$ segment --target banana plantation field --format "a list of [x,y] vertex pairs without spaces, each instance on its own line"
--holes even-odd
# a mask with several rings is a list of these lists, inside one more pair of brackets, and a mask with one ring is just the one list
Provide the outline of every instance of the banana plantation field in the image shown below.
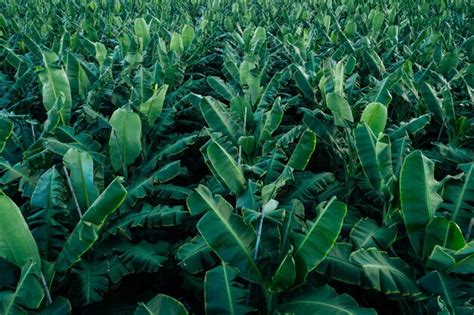
[[80,314],[236,314],[323,314],[474,314],[474,3],[470,0],[175,0],[113,1],[101,0],[0,0],[0,315],[34,314],[53,315]]

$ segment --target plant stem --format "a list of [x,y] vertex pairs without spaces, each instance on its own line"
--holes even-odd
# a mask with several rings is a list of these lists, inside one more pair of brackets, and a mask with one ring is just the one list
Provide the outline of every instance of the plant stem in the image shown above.
[[52,304],[52,298],[48,287],[44,276],[42,272],[40,272],[40,278],[41,284],[45,292],[48,304]]
[[73,196],[73,197],[76,207],[78,213],[80,218],[82,218],[83,215],[79,204],[73,187],[71,182],[70,177],[67,170],[66,166],[63,166],[64,173],[65,173],[68,185]]

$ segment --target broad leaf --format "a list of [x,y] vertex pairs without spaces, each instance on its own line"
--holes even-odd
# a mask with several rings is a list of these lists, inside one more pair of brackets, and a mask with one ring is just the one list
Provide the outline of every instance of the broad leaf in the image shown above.
[[134,315],[154,315],[158,314],[163,315],[187,315],[188,313],[186,309],[181,302],[169,296],[163,294],[159,294],[147,303],[140,303],[140,304],[135,311]]
[[196,226],[206,242],[223,261],[239,269],[241,276],[250,281],[262,283],[262,276],[258,266],[254,260],[252,254],[253,247],[256,240],[256,234],[254,230],[243,222],[242,218],[233,213],[233,209],[231,205],[220,196],[214,197],[207,187],[200,185],[196,190],[196,195],[191,195],[187,203],[191,213],[199,213],[203,211],[207,211]]
[[334,244],[339,234],[342,227],[343,220],[347,212],[347,208],[345,204],[333,199],[321,205],[315,222],[307,221],[307,226],[303,234],[295,231],[291,234],[295,245],[295,250],[293,254],[296,264],[298,279],[306,279],[307,274],[318,266],[318,265],[326,256]]
[[379,251],[373,247],[366,250],[362,249],[358,250],[352,253],[350,259],[362,268],[366,279],[372,288],[385,293],[406,296],[416,296],[421,294],[421,292],[417,286],[414,278],[412,275],[413,271],[404,261],[397,257],[390,257],[384,252]]
[[425,227],[430,221],[439,205],[441,204],[442,200],[440,196],[437,192],[438,187],[438,183],[434,178],[434,163],[419,151],[415,151],[406,157],[402,167],[400,178],[400,196],[403,218],[410,242],[417,253],[421,254],[422,248],[423,236]]
[[70,84],[66,73],[62,67],[55,65],[59,57],[54,52],[44,51],[42,52],[44,67],[39,73],[39,77],[42,84],[42,92],[43,104],[47,112],[50,111],[58,101],[60,105],[58,111],[62,124],[68,124],[71,114],[72,104]]
[[219,176],[233,193],[237,196],[244,189],[246,182],[243,172],[241,168],[232,157],[218,142],[212,141],[207,148],[207,153],[210,161],[213,167]]
[[445,218],[441,217],[435,217],[427,224],[424,238],[423,251],[423,257],[428,257],[431,253],[434,247],[438,245],[448,249],[454,250],[458,250],[462,248],[466,245],[464,238],[460,229],[456,223],[450,221]]
[[344,127],[347,126],[346,121],[353,122],[352,110],[349,104],[344,97],[338,94],[332,93],[326,94],[326,103],[328,107],[331,111],[334,117],[335,123],[336,126],[340,126]]
[[347,294],[338,295],[332,287],[327,285],[317,288],[307,288],[299,292],[292,295],[281,304],[277,305],[277,314],[293,314],[297,315],[312,314],[336,314],[340,315],[347,314],[354,314],[363,315],[368,314],[375,315],[376,313],[373,309],[361,308],[351,296]]
[[384,131],[387,119],[387,107],[383,104],[376,102],[368,104],[362,113],[361,120],[367,124],[372,130],[376,137],[382,132]]
[[94,169],[92,157],[87,152],[72,148],[66,152],[63,158],[64,163],[70,171],[70,175],[73,192],[75,195],[81,209],[88,209],[98,196],[99,194],[98,190],[94,183]]
[[41,261],[37,245],[25,221],[19,208],[3,191],[0,191],[0,257],[1,257],[21,268],[26,265],[29,261],[33,262],[32,267],[32,271],[37,274],[41,271]]
[[204,281],[205,291],[205,308],[206,314],[228,314],[232,315],[247,314],[254,310],[246,304],[246,300],[249,293],[248,290],[243,287],[243,285],[235,281],[239,273],[237,269],[231,267],[224,264],[210,270],[206,273]]
[[125,189],[120,182],[120,178],[116,178],[102,193],[93,203],[77,224],[65,244],[56,262],[56,270],[61,272],[65,271],[80,260],[81,256],[92,247],[97,240],[100,232],[109,215],[113,213],[124,201],[127,193]]
[[316,135],[311,130],[307,129],[303,134],[300,139],[289,160],[288,165],[294,169],[299,171],[303,171],[306,167],[316,147]]
[[141,122],[139,116],[130,109],[126,108],[119,108],[112,115],[109,122],[112,127],[109,143],[109,152],[112,165],[115,170],[124,169],[129,165],[132,164],[139,155],[142,149],[141,142]]
[[25,308],[35,309],[39,307],[44,295],[44,291],[42,287],[36,271],[39,268],[33,260],[29,260],[21,269],[21,275],[14,292],[8,291],[0,292],[0,314],[5,315],[27,314],[27,310]]

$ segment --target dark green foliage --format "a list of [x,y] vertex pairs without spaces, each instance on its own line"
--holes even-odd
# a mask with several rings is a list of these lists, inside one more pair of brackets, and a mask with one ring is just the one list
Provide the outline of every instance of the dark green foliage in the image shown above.
[[339,0],[292,0],[86,1],[5,0],[0,2],[0,314],[375,314],[474,314],[474,231],[474,133],[472,1],[450,0]]

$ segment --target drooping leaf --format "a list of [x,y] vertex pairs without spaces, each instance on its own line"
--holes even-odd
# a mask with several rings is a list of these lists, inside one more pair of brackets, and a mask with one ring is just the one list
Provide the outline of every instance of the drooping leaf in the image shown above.
[[110,225],[107,230],[108,233],[115,235],[120,232],[124,233],[128,233],[130,229],[140,228],[143,229],[147,228],[149,229],[161,227],[175,226],[181,224],[185,218],[189,215],[183,208],[182,206],[166,206],[158,205],[154,207],[146,203],[141,210],[136,212],[129,212],[110,223]]
[[90,261],[83,259],[73,268],[73,273],[77,274],[79,281],[81,294],[85,305],[104,300],[103,299],[103,294],[109,289],[108,266],[106,260],[98,260]]
[[213,76],[208,76],[207,79],[208,84],[213,88],[215,92],[219,94],[220,96],[229,101],[231,101],[235,96],[236,98],[236,93],[232,86],[223,81],[221,78]]
[[163,264],[167,259],[166,254],[168,250],[168,245],[164,242],[158,242],[153,244],[143,240],[136,244],[133,244],[129,242],[123,242],[115,246],[114,247],[114,251],[118,252],[121,260],[133,270],[138,270],[149,273],[158,271],[163,265]]

